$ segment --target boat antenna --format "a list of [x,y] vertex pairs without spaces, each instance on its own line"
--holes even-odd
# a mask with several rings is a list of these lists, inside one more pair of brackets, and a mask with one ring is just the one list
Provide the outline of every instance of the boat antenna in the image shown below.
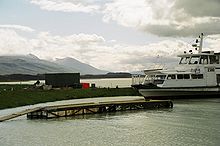
[[[198,48],[199,48],[198,53],[202,53],[203,42],[203,38],[204,34],[202,32],[200,36],[199,35],[200,40],[196,39],[196,44],[192,44],[192,47],[195,47],[196,51],[198,46]],[[199,47],[198,44],[197,43],[199,42]]]

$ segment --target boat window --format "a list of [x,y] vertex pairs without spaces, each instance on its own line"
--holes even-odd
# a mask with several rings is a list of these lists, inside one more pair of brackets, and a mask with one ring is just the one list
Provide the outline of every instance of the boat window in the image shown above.
[[190,75],[188,74],[184,74],[183,77],[185,79],[190,79]]
[[190,60],[189,64],[198,64],[200,56],[192,56]]
[[211,56],[209,57],[210,59],[210,64],[219,64],[219,56]]
[[220,84],[220,74],[216,74],[217,84]]
[[154,80],[153,83],[154,84],[163,84],[165,79],[166,79],[166,75],[156,75]]
[[190,75],[188,74],[178,74],[177,77],[177,79],[190,79]]
[[155,80],[154,79],[153,84],[157,85],[158,84],[163,84],[164,82],[164,80]]
[[210,67],[209,69],[208,67],[208,72],[214,72],[215,70],[215,68]]
[[198,63],[203,64],[208,64],[208,56],[201,56],[200,62]]
[[203,74],[193,74],[191,75],[192,79],[203,79]]
[[216,64],[219,64],[219,56],[216,56]]
[[147,75],[145,78],[146,81],[153,80],[155,77],[155,75]]
[[154,79],[159,80],[164,80],[166,77],[166,75],[156,75],[156,78]]
[[190,57],[182,57],[179,64],[188,64]]
[[174,79],[176,79],[176,75],[175,74],[172,74],[168,75],[167,79],[169,80]]
[[177,79],[183,79],[183,74],[178,74],[177,77]]

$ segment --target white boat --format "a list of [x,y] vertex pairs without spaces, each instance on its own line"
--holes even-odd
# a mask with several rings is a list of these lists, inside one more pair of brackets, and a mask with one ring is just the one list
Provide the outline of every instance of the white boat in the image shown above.
[[214,51],[202,51],[203,37],[203,33],[199,36],[200,40],[196,40],[196,44],[192,45],[197,51],[197,47],[198,49],[197,53],[193,53],[190,49],[189,53],[184,52],[184,54],[178,56],[180,60],[179,64],[173,69],[168,70],[163,69],[145,70],[145,77],[143,83],[139,84],[132,84],[132,87],[136,88],[146,99],[163,98],[180,98],[203,97],[216,96],[220,95],[220,53],[214,53]]

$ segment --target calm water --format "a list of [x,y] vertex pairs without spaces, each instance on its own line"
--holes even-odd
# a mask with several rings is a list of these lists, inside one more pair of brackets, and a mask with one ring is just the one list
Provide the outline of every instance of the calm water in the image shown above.
[[[120,112],[104,115],[96,114],[98,115],[80,116],[76,118],[44,120],[27,120],[25,116],[14,120],[0,123],[0,146],[11,146],[15,145],[22,146],[41,146],[50,145],[54,146],[67,145],[93,146],[114,145],[122,146],[159,145],[190,146],[194,145],[215,146],[220,146],[220,99],[193,99],[189,100],[182,100],[174,101],[174,109],[147,110],[143,110]],[[16,109],[1,110],[0,115],[24,109],[29,107],[14,108]],[[67,101],[51,103],[47,103],[47,105],[56,104],[61,104],[67,102],[80,102],[87,101],[84,99]],[[106,98],[104,99],[107,100],[126,98],[130,99],[137,98],[143,98],[141,97],[120,97]],[[101,100],[97,98],[91,100]]]
[[[169,145],[189,146],[193,145],[216,146],[220,146],[220,98],[218,99],[191,99],[174,101],[174,109],[147,110],[143,110],[120,112],[104,115],[99,114],[95,115],[79,116],[78,117],[65,119],[65,118],[46,120],[27,120],[26,115],[10,121],[0,123],[0,146],[30,146],[42,146],[49,145],[58,146],[62,145],[87,146],[103,146],[116,145],[120,146],[147,145]],[[144,97],[109,97],[107,98],[83,99],[63,101],[54,102],[10,109],[0,110],[0,116],[6,115],[18,111],[39,106],[63,104],[70,103],[93,102],[113,100],[120,100],[124,98],[129,99],[138,99]],[[114,87],[117,85],[120,87],[129,87],[131,83],[131,79],[90,79],[88,80],[81,80],[81,82],[95,83],[97,87]],[[23,84],[32,84],[36,81],[31,81],[29,82],[21,82]],[[12,82],[12,84],[19,83],[19,82]]]
[[[116,86],[121,87],[130,87],[132,83],[132,79],[130,78],[110,78],[112,79],[107,78],[105,79],[81,79],[80,82],[82,83],[86,83],[95,84],[97,88],[98,87],[106,87],[115,88]],[[13,82],[0,82],[0,84],[33,84],[37,81],[35,80],[31,80],[33,81],[29,81]],[[46,81],[42,80],[39,82],[43,83]]]

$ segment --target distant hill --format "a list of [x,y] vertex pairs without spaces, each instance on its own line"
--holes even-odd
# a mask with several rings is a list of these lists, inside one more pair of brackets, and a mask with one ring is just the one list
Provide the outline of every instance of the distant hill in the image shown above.
[[56,59],[55,63],[60,65],[71,70],[75,70],[81,73],[82,74],[103,74],[107,73],[107,71],[101,70],[96,68],[92,66],[81,62],[73,58],[67,57],[68,58],[60,59]]
[[94,75],[81,75],[81,78],[86,79],[94,79],[109,78],[130,78],[133,76],[129,73],[125,72],[116,72],[114,73],[110,72],[106,74]]
[[95,68],[87,64],[83,63],[80,62],[72,58],[66,58],[57,60],[54,62],[52,62],[40,59],[37,57],[31,54],[27,55],[11,56],[0,56],[0,75],[11,74],[28,74],[32,75],[48,73],[52,73],[63,72],[63,73],[68,72],[79,72],[82,74],[102,74],[107,72]]

